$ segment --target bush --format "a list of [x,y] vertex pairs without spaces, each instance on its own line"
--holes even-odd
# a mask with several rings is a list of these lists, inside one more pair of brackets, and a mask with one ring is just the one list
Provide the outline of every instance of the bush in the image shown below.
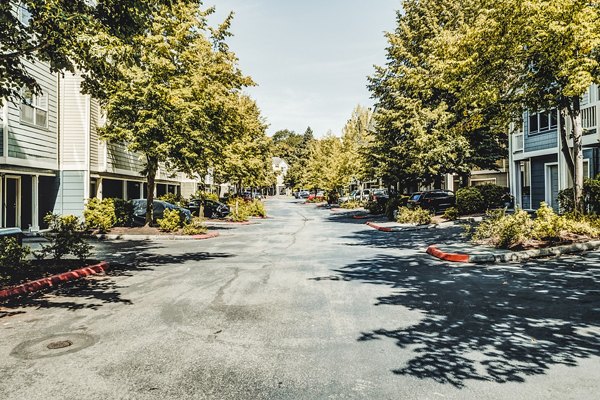
[[183,234],[188,235],[198,235],[203,234],[207,232],[207,228],[204,223],[204,219],[200,217],[193,217],[190,223],[184,224],[183,230]]
[[230,212],[226,218],[234,222],[245,222],[249,220],[250,215],[248,207],[246,206],[246,202],[240,198],[235,198],[230,200],[228,204]]
[[456,207],[462,216],[463,215],[472,214],[482,212],[485,210],[485,200],[483,196],[479,190],[475,187],[466,187],[457,190],[456,195]]
[[188,203],[180,194],[168,193],[158,197],[158,200],[164,201],[174,205],[185,207]]
[[20,245],[18,240],[13,237],[2,237],[0,240],[0,277],[7,277],[10,273],[15,271],[28,264],[26,259],[31,252],[29,247]]
[[[583,204],[584,212],[588,214],[600,214],[600,174],[594,179],[584,179],[583,196]],[[572,187],[559,192],[558,199],[561,213],[572,213],[574,210],[574,196]]]
[[202,191],[197,191],[192,197],[192,198],[202,200],[206,200],[219,201],[219,199],[218,195],[213,193]]
[[533,222],[527,212],[523,210],[518,210],[512,215],[506,214],[505,210],[496,210],[487,214],[489,218],[483,221],[476,229],[473,238],[476,242],[488,243],[499,248],[512,248],[523,245],[532,238],[533,226]]
[[406,206],[409,198],[408,196],[393,196],[395,197],[390,197],[386,203],[385,208],[385,214],[389,221],[394,221],[396,218],[395,214],[401,206]]
[[377,215],[384,214],[385,210],[385,204],[382,204],[376,201],[375,201],[369,200],[365,206],[365,207],[369,212],[370,214]]
[[180,229],[182,223],[179,211],[174,209],[173,210],[165,209],[163,213],[163,219],[157,219],[157,222],[161,231],[168,232],[174,232]]
[[49,255],[55,260],[60,260],[65,256],[70,254],[83,261],[88,258],[91,253],[92,246],[86,243],[84,239],[85,228],[79,219],[74,215],[61,216],[54,214],[49,214],[44,217],[44,221],[49,225],[49,232],[43,235],[50,243],[49,245],[42,245],[42,249],[38,252],[34,252],[34,256],[39,259],[44,258]]
[[353,200],[349,201],[348,201],[342,204],[340,207],[344,209],[353,209],[360,208],[364,205],[359,201]]
[[453,207],[449,207],[451,208],[446,209],[443,215],[443,218],[449,221],[454,221],[458,219],[460,215],[460,214],[457,208]]
[[128,201],[121,199],[114,198],[113,201],[114,206],[115,222],[114,226],[123,227],[130,227],[133,225],[134,211],[133,205],[131,201]]
[[113,199],[105,199],[101,200],[97,198],[88,199],[88,201],[84,210],[84,214],[85,224],[88,229],[97,229],[103,233],[108,232],[116,224],[117,220],[115,212],[115,205]]
[[488,210],[500,208],[504,208],[505,199],[508,193],[508,188],[500,186],[493,184],[486,184],[474,187],[479,191],[483,198],[483,211]]
[[406,207],[400,207],[398,210],[397,221],[398,223],[409,224],[426,225],[432,223],[432,214],[430,211],[422,209],[418,207],[414,209],[410,209]]
[[260,217],[265,218],[267,215],[265,207],[262,201],[256,200],[251,201],[253,202],[246,202],[244,206],[246,207],[248,211],[247,212],[249,216]]

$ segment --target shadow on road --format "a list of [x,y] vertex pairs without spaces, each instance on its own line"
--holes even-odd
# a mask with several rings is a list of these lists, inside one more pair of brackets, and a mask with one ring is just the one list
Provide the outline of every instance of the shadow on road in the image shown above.
[[228,254],[200,252],[172,254],[161,254],[161,250],[165,247],[164,243],[149,241],[116,241],[96,243],[96,254],[98,259],[108,260],[110,266],[105,275],[91,277],[67,283],[61,286],[19,297],[9,299],[2,303],[4,310],[0,310],[0,318],[23,313],[22,308],[64,308],[73,311],[83,309],[89,309],[96,310],[106,304],[119,303],[127,305],[132,303],[129,299],[123,298],[121,291],[122,285],[114,278],[121,277],[130,277],[140,271],[151,271],[160,266],[170,264],[180,264],[189,261],[203,261],[218,258],[232,257]]
[[468,267],[454,268],[424,256],[396,257],[384,256],[362,261],[335,271],[335,276],[315,279],[320,280],[358,281],[370,284],[386,285],[394,289],[394,294],[378,298],[375,305],[401,306],[424,312],[424,318],[410,328],[393,330],[378,329],[360,334],[359,341],[368,341],[386,338],[393,339],[400,348],[414,351],[414,356],[407,364],[396,369],[392,373],[433,380],[461,388],[469,380],[482,380],[498,382],[523,382],[526,376],[543,374],[553,365],[576,366],[577,360],[600,355],[600,254],[590,254],[584,257],[549,260],[527,264],[522,268],[500,267],[494,268]]

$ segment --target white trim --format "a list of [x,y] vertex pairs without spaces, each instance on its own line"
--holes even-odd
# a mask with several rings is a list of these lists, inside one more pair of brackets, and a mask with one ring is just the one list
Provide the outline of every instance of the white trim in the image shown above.
[[90,183],[91,155],[90,157],[91,149],[91,95],[84,95],[85,107],[85,122],[84,130],[85,162],[84,177],[83,181],[84,186],[83,190],[84,194],[84,201],[90,198]]
[[32,178],[32,220],[30,228],[30,231],[39,231],[39,175],[33,175]]
[[[553,148],[528,152],[523,151],[525,152],[518,154],[514,154],[514,157],[513,155],[515,161],[522,161],[526,159],[543,156],[547,155],[556,154],[560,151],[559,147],[555,147]],[[560,139],[559,137],[559,141],[560,143]]]
[[551,178],[550,170],[551,171],[550,167],[556,166],[558,175],[557,177],[558,181],[557,182],[559,192],[560,190],[560,177],[559,162],[552,162],[550,163],[544,163],[544,173],[545,195],[545,201],[548,206],[552,207]]
[[[475,179],[471,178],[470,181],[473,182],[489,182],[495,185],[496,183],[497,185],[497,178],[493,177],[494,178],[485,178]],[[470,185],[473,186],[475,185]]]
[[3,100],[3,122],[4,126],[3,133],[3,149],[2,158],[6,158],[8,155],[8,134],[9,126],[8,119],[9,117],[7,100],[5,97]]
[[23,159],[12,157],[5,157],[5,163],[16,166],[45,169],[58,170],[58,162],[45,162],[37,160]]

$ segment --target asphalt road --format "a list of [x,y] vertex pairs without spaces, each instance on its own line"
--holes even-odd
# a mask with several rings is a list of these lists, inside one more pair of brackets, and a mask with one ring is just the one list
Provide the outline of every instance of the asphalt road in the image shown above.
[[456,241],[462,232],[455,228],[404,233],[380,233],[357,221],[288,200],[271,200],[267,204],[271,218],[258,224],[222,230],[218,239],[189,242],[117,242],[97,244],[98,256],[109,260],[115,269],[107,276],[95,278],[0,309],[0,397],[10,399],[387,399],[593,399],[600,393],[600,254],[535,262],[522,266],[458,267],[439,262],[424,254],[427,244]]

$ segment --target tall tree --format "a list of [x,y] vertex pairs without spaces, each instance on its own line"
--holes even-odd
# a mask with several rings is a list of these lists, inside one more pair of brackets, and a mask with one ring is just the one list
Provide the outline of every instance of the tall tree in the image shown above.
[[[600,83],[600,2],[585,0],[534,0],[525,2],[516,0],[488,1],[472,1],[482,13],[476,18],[464,21],[462,25],[440,37],[436,47],[438,53],[446,55],[448,61],[438,68],[446,81],[452,83],[460,82],[464,89],[459,95],[461,102],[481,109],[494,105],[506,122],[520,120],[524,110],[535,112],[558,109],[562,120],[560,134],[563,153],[574,184],[575,206],[580,209],[583,184],[581,97],[592,83]],[[572,151],[568,143],[572,136]]]
[[[42,61],[48,63],[54,72],[65,70],[73,72],[77,68],[86,72],[85,76],[90,87],[100,87],[95,81],[98,76],[106,72],[107,60],[97,56],[96,51],[100,45],[106,52],[110,52],[109,47],[118,48],[117,43],[130,43],[131,39],[145,30],[159,6],[172,3],[170,0],[99,0],[95,1],[83,0],[7,0],[0,3],[0,105],[4,97],[14,100],[22,98],[22,90],[24,86],[34,93],[39,91],[40,87],[31,74],[29,68],[24,64],[24,60],[31,62]],[[111,52],[112,59],[121,58],[117,52]]]
[[372,113],[370,109],[359,106],[354,109],[351,117],[347,122],[342,131],[342,144],[343,148],[342,157],[342,168],[340,172],[346,181],[345,187],[353,182],[362,181],[368,177],[367,162],[365,155],[368,148],[372,140],[371,123]]
[[336,191],[342,188],[347,184],[348,178],[343,173],[344,168],[343,151],[343,145],[341,139],[330,132],[325,137],[318,140],[312,140],[309,145],[309,156],[302,177],[302,184],[313,189],[322,189],[331,192]]
[[301,137],[301,140],[294,153],[295,162],[291,164],[285,179],[287,185],[295,189],[303,185],[303,177],[309,161],[310,155],[310,146],[315,141],[313,131],[309,126]]
[[303,139],[303,135],[297,134],[296,132],[285,129],[277,131],[272,137],[273,147],[273,155],[283,159],[290,165],[294,164],[298,158],[298,149],[301,147]]
[[251,79],[243,75],[237,66],[237,60],[224,43],[231,17],[216,29],[209,29],[206,19],[213,9],[201,11],[199,2],[192,4],[183,1],[159,7],[148,30],[136,36],[128,47],[138,61],[135,65],[119,65],[119,79],[107,81],[106,94],[104,101],[108,121],[102,133],[105,139],[126,144],[130,150],[141,154],[144,158],[144,173],[148,182],[146,223],[151,224],[156,172],[160,164],[164,163],[169,170],[185,172],[189,174],[204,173],[221,155],[226,145],[244,132],[246,120],[244,114],[246,109],[241,98],[241,88],[252,84]]

